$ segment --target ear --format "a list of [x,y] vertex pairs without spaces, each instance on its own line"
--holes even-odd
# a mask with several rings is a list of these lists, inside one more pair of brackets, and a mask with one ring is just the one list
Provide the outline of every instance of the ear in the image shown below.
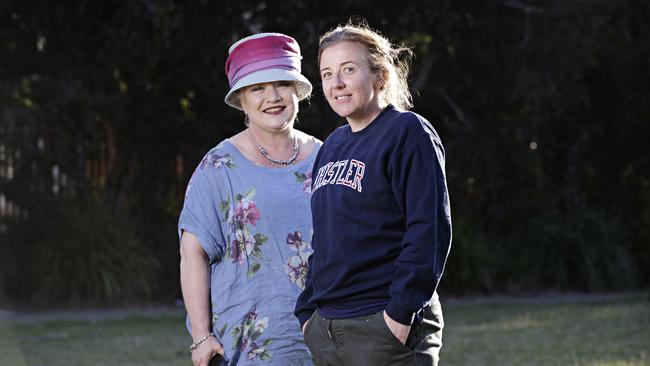
[[374,86],[376,90],[385,90],[388,79],[389,74],[387,70],[382,68],[382,69],[378,71],[375,75],[376,80],[375,81]]
[[244,108],[244,96],[243,89],[241,89],[237,91],[236,98],[238,99],[239,103],[240,107],[241,106],[243,110]]

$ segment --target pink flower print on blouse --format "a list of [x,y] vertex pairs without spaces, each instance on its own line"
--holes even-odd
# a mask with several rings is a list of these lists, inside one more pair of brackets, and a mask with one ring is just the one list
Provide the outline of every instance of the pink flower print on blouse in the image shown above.
[[303,241],[301,232],[296,231],[293,233],[289,233],[286,241],[292,251],[298,251],[298,255],[292,256],[288,259],[284,267],[286,273],[289,277],[290,281],[295,284],[300,288],[304,290],[308,267],[308,259],[312,251],[310,242]]
[[243,230],[237,230],[235,234],[235,238],[231,243],[231,251],[230,255],[233,263],[244,264],[246,257],[254,252],[256,241],[255,243],[255,238],[251,236],[249,231]]
[[252,201],[245,198],[243,198],[241,202],[236,205],[235,210],[235,216],[234,220],[244,224],[250,223],[251,225],[256,226],[256,222],[260,219],[260,212],[255,202]]
[[245,195],[237,194],[234,196],[236,202],[235,207],[231,209],[231,203],[227,200],[221,202],[221,209],[224,213],[230,229],[228,234],[229,244],[226,249],[225,257],[233,263],[241,265],[248,263],[249,267],[247,272],[249,277],[259,270],[261,266],[262,253],[261,246],[268,240],[267,236],[261,233],[253,234],[251,230],[256,224],[261,217],[261,213],[253,199],[256,194],[256,189],[252,187]]
[[312,185],[312,170],[310,167],[305,175],[305,173],[297,172],[293,172],[296,177],[297,181],[303,183],[303,187],[302,188],[304,193],[308,194],[312,193],[311,189]]
[[243,324],[233,328],[230,333],[233,339],[233,351],[239,351],[246,354],[247,359],[251,360],[258,358],[261,360],[268,360],[271,356],[268,346],[273,342],[273,339],[268,339],[261,342],[259,339],[267,328],[269,324],[267,317],[261,319],[254,309],[246,315]]
[[290,246],[292,250],[296,251],[300,251],[306,248],[312,249],[311,248],[310,243],[302,240],[302,233],[299,231],[294,231],[294,233],[288,233],[286,241],[289,246]]
[[216,148],[207,153],[206,156],[202,160],[200,164],[200,169],[203,169],[207,167],[220,168],[224,166],[231,169],[236,167],[234,160],[230,154],[220,155],[216,152]]
[[[202,170],[208,167],[216,168],[220,168],[224,166],[230,169],[237,168],[234,160],[230,154],[220,155],[216,153],[218,148],[213,149],[206,154],[199,164],[198,168]],[[188,183],[185,194],[186,201],[190,191],[196,171],[192,175]]]

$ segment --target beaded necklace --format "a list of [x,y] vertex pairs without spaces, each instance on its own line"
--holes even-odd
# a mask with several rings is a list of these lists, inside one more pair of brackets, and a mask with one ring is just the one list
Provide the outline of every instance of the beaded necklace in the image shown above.
[[289,159],[285,160],[281,160],[271,157],[266,149],[258,143],[249,129],[249,134],[255,145],[258,150],[262,156],[270,162],[277,165],[289,165],[295,162],[299,154],[300,143],[299,142],[296,135],[294,135],[294,149],[293,153]]

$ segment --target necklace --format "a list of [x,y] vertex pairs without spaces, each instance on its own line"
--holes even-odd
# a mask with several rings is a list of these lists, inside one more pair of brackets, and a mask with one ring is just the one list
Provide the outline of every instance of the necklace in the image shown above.
[[294,136],[294,149],[293,153],[289,159],[285,160],[281,160],[275,159],[269,155],[267,150],[257,142],[257,141],[253,136],[249,128],[249,133],[251,137],[254,142],[256,147],[262,156],[270,162],[279,165],[289,165],[294,163],[299,154],[299,149],[300,145],[298,139],[297,141],[297,136]]

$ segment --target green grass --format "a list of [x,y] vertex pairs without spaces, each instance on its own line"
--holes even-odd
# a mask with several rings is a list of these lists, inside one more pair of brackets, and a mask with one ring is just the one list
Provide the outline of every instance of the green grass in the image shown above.
[[[441,366],[464,365],[541,365],[630,366],[650,365],[650,299],[642,294],[605,301],[594,302],[543,304],[523,304],[497,305],[490,302],[453,304],[444,304],[445,318],[444,344],[441,356]],[[0,365],[23,366],[45,365],[49,366],[100,365],[191,365],[187,348],[190,340],[185,331],[183,314],[149,317],[137,316],[118,320],[72,321],[0,321]]]
[[482,305],[474,304],[445,307],[445,328],[441,358],[445,365],[553,365],[598,366],[633,366],[650,365],[650,301],[647,296],[640,295],[630,298],[597,302],[542,304]]
[[27,366],[119,365],[130,366],[143,365],[191,365],[188,348],[191,341],[184,328],[184,319],[181,315],[158,318],[137,317],[120,320],[111,320],[95,322],[81,321],[60,321],[37,324],[0,324],[0,365]]

